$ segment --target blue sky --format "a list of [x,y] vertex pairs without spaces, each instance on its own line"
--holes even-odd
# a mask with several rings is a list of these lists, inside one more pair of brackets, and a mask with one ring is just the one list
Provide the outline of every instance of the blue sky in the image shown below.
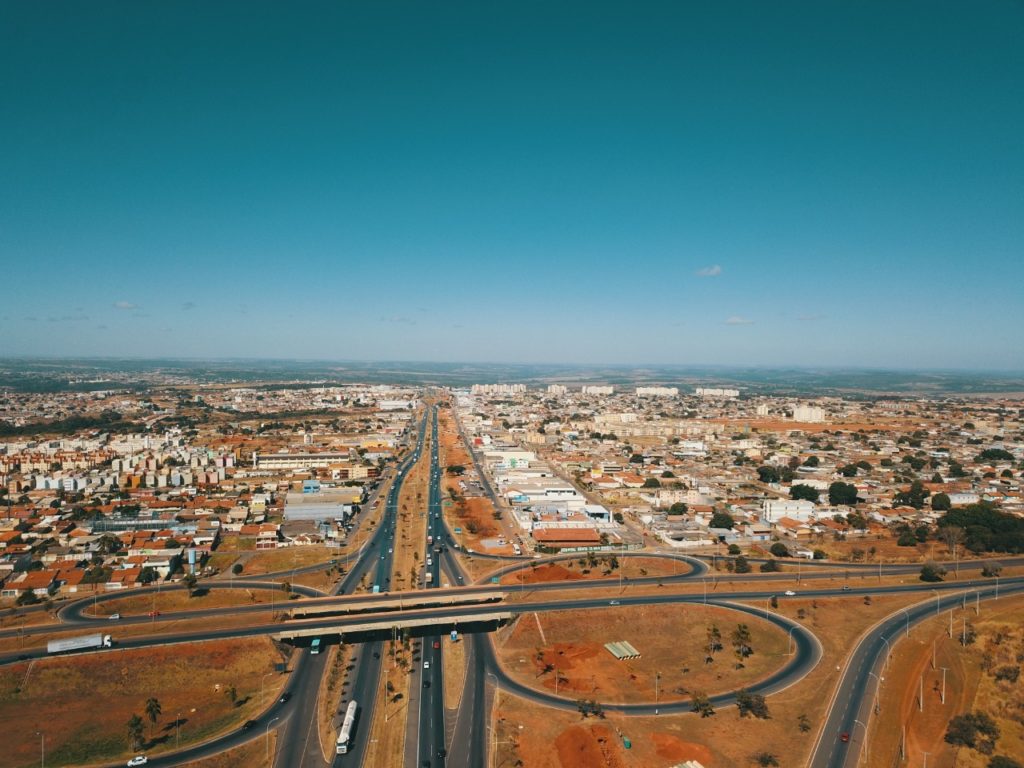
[[1024,369],[1024,45],[1024,5],[1012,2],[815,2],[801,3],[184,3],[9,3],[0,22],[0,251],[4,290],[0,311],[0,354],[94,355],[558,362],[873,366]]

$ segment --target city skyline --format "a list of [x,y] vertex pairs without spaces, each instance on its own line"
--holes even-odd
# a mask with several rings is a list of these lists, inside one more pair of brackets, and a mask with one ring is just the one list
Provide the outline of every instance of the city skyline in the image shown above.
[[308,5],[301,12],[255,3],[246,14],[178,2],[160,9],[113,4],[88,9],[15,7],[0,32],[7,153],[0,176],[0,242],[8,288],[0,315],[0,355],[443,361],[646,365],[651,364],[982,370],[1024,370],[1022,186],[1024,111],[1011,89],[1024,73],[1019,6],[916,3],[884,9],[734,3],[699,10],[651,2],[627,14],[609,4],[503,9]]

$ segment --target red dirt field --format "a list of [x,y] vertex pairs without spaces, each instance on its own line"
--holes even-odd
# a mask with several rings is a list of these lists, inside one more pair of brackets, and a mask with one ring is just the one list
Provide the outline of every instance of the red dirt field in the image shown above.
[[709,749],[703,745],[687,742],[671,734],[656,732],[651,734],[651,738],[655,745],[658,756],[670,760],[681,762],[689,760],[696,760],[704,765],[710,765],[713,758]]
[[588,727],[580,726],[573,726],[564,730],[556,739],[554,744],[560,765],[564,768],[595,768],[600,765],[609,768],[620,768],[624,765],[618,753],[622,751],[621,742],[607,725],[592,725]]
[[538,583],[562,581],[581,580],[586,579],[580,572],[571,570],[560,564],[553,563],[539,566],[533,569],[525,568],[502,577],[500,583],[513,585],[523,583],[533,584]]

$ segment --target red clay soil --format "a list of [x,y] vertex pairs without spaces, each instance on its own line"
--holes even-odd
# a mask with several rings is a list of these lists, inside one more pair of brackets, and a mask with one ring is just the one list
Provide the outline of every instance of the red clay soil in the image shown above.
[[488,499],[481,497],[470,497],[456,503],[451,509],[455,521],[462,524],[463,529],[471,520],[476,528],[476,532],[468,536],[478,539],[497,536],[499,532],[493,517],[493,505]]
[[585,577],[578,572],[557,564],[544,564],[533,569],[525,568],[501,577],[501,583],[513,585],[523,583],[537,583],[576,580],[581,580]]
[[566,729],[555,739],[555,746],[561,768],[625,768],[620,755],[622,747],[618,737],[608,726],[597,724],[588,727],[574,726]]
[[712,754],[706,746],[684,741],[673,735],[665,733],[655,732],[651,734],[651,738],[655,745],[658,756],[681,763],[688,760],[695,760],[709,768],[713,763]]
[[590,679],[578,674],[575,680],[569,680],[571,670],[590,668],[590,661],[603,652],[607,653],[604,648],[596,644],[586,643],[556,643],[550,648],[544,650],[540,659],[533,657],[538,676],[542,675],[546,666],[551,665],[554,670],[543,682],[544,687],[553,691],[557,688],[554,673],[560,675],[557,687],[559,694],[569,690],[591,693],[594,685]]

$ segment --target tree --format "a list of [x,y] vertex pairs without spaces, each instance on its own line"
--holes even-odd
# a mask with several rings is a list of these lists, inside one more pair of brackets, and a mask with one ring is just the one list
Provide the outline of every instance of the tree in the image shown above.
[[760,565],[760,572],[765,573],[772,573],[781,571],[781,568],[779,564],[776,560],[768,560]]
[[127,724],[129,744],[129,750],[133,752],[137,750],[142,742],[144,730],[143,720],[138,714],[133,714]]
[[751,645],[751,636],[749,628],[746,624],[738,624],[736,628],[731,634],[731,643],[733,647],[735,655],[740,662],[753,654],[753,649]]
[[945,493],[938,493],[931,497],[931,506],[934,511],[949,511],[952,507],[951,501],[949,495]]
[[225,694],[232,703],[232,704],[236,704],[238,699],[237,691],[234,685],[229,685],[225,692]]
[[779,471],[776,467],[768,466],[762,466],[757,468],[757,471],[760,482],[768,484],[774,484],[779,482],[781,478]]
[[1024,768],[1020,762],[1009,757],[1003,756],[994,756],[989,760],[987,768]]
[[982,451],[974,460],[979,463],[987,463],[1001,461],[1014,461],[1014,455],[1005,449],[995,448],[991,448]]
[[1000,734],[999,728],[995,722],[986,712],[976,711],[953,717],[949,724],[944,738],[946,742],[954,746],[974,748],[986,753],[991,753]]
[[692,696],[691,711],[695,713],[699,713],[702,718],[706,718],[714,715],[715,711],[710,699],[705,693],[695,692]]
[[771,719],[764,695],[753,694],[745,689],[742,689],[736,693],[736,705],[740,716],[745,718],[749,715],[759,719]]
[[769,768],[780,765],[777,757],[772,753],[766,751],[762,751],[751,756],[751,761],[762,768]]
[[942,581],[947,570],[933,562],[929,562],[924,565],[921,570],[920,577],[921,581],[933,583]]
[[814,468],[819,467],[820,461],[817,456],[811,455],[803,462],[803,466]]
[[842,467],[839,471],[844,477],[855,477],[858,473],[859,469],[856,464],[849,464]]
[[750,573],[751,569],[748,560],[742,556],[737,556],[734,563],[734,572],[737,574],[743,574]]
[[236,563],[231,566],[231,571],[234,576],[237,576],[242,573],[243,569],[243,565],[240,563]]
[[732,529],[736,523],[731,516],[724,512],[715,512],[712,516],[708,526],[711,528],[719,528]]
[[188,592],[190,598],[192,597],[197,585],[197,578],[193,573],[188,573],[183,577],[182,581]]
[[723,649],[721,633],[717,625],[712,624],[706,631],[707,641],[705,648],[708,657],[712,656]]
[[152,738],[152,729],[155,725],[162,711],[161,705],[158,699],[151,697],[145,702],[145,712],[151,723],[151,740]]
[[668,513],[671,515],[680,515],[684,514],[689,510],[686,504],[681,502],[677,502],[672,504],[669,508]]
[[798,727],[801,733],[808,733],[811,729],[811,724],[809,719],[806,714],[800,714],[798,717]]
[[910,530],[903,530],[900,534],[897,541],[897,545],[901,547],[906,547],[917,546],[918,540]]
[[645,480],[642,487],[645,488],[661,488],[661,483],[657,478],[651,477]]
[[733,556],[740,555],[742,550],[737,544],[728,544],[728,554]]
[[894,506],[908,506],[918,509],[923,508],[925,502],[930,494],[924,487],[920,480],[914,480],[907,491],[900,491],[895,494],[893,502]]
[[847,505],[851,506],[857,504],[857,489],[855,485],[838,481],[832,483],[829,487],[828,496],[830,505]]
[[805,500],[815,502],[819,501],[819,490],[805,484],[793,484],[790,489],[790,493],[791,499],[798,500]]
[[778,557],[789,557],[790,553],[786,545],[781,542],[777,542],[771,545],[770,551],[773,556]]
[[940,527],[939,532],[939,537],[946,545],[951,554],[953,553],[956,547],[964,541],[965,535],[964,529],[955,525],[945,525]]

